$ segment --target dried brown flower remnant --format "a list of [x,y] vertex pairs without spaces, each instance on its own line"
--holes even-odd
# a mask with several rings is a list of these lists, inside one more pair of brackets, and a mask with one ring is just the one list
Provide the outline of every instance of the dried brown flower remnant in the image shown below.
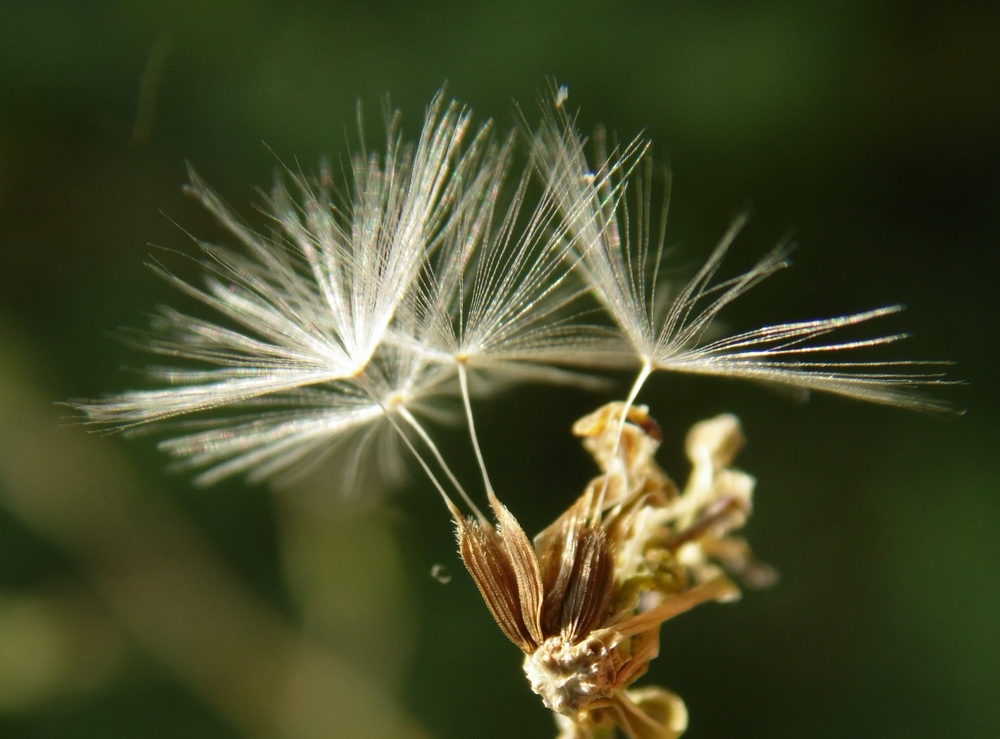
[[610,739],[618,726],[630,739],[668,739],[680,736],[687,727],[687,713],[681,698],[660,687],[629,688],[658,654],[660,623],[708,600],[727,601],[740,597],[731,575],[756,588],[774,582],[774,571],[754,561],[746,541],[729,535],[744,524],[750,512],[754,478],[729,466],[744,442],[737,418],[727,414],[696,424],[687,435],[686,452],[693,466],[687,485],[680,491],[653,459],[660,442],[659,428],[644,406],[631,406],[621,427],[623,403],[611,403],[576,422],[574,430],[603,471],[563,515],[538,535],[532,545],[512,514],[491,493],[490,503],[497,520],[495,529],[474,518],[464,519],[455,510],[461,555],[501,631],[525,653],[524,669],[533,690],[556,715],[560,739]]

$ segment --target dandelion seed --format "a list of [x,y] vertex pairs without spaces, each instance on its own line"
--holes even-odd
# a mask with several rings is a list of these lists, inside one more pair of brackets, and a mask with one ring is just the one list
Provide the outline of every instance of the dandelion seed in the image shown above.
[[720,312],[756,285],[787,265],[787,247],[777,246],[748,271],[728,280],[715,281],[723,259],[746,222],[746,216],[737,217],[693,279],[668,294],[661,285],[667,207],[654,214],[648,141],[638,138],[608,153],[600,130],[596,137],[596,153],[592,167],[584,152],[585,142],[556,96],[556,102],[535,136],[534,159],[549,183],[579,258],[578,269],[630,348],[619,357],[642,366],[631,393],[633,398],[651,373],[660,370],[750,379],[920,410],[947,410],[948,404],[920,393],[920,388],[948,383],[939,372],[925,371],[936,362],[844,361],[823,358],[848,350],[878,347],[906,337],[903,333],[858,340],[827,341],[829,335],[902,310],[898,305],[834,318],[776,324],[714,340],[710,333]]
[[[471,134],[470,114],[456,104],[445,105],[439,94],[429,106],[420,140],[413,146],[402,143],[395,119],[388,124],[388,153],[354,156],[350,191],[338,199],[332,191],[329,173],[324,170],[317,184],[293,175],[299,201],[278,181],[268,204],[276,228],[266,237],[243,225],[193,171],[189,189],[241,244],[242,252],[201,242],[204,286],[187,283],[156,264],[153,269],[180,290],[216,312],[217,320],[206,320],[162,307],[141,342],[151,352],[208,366],[198,369],[175,367],[153,369],[153,377],[169,384],[161,389],[131,391],[104,400],[74,404],[93,422],[123,429],[201,413],[192,424],[202,430],[164,442],[162,448],[193,466],[211,466],[199,480],[209,483],[231,474],[250,472],[252,480],[270,477],[324,451],[340,436],[354,432],[357,439],[371,439],[369,430],[391,408],[417,407],[425,395],[444,392],[448,373],[425,362],[421,351],[402,352],[385,342],[399,313],[431,255],[459,218],[458,183],[468,177],[487,129]],[[204,412],[224,408],[227,415],[204,416]]]
[[[501,371],[515,375],[523,369],[532,379],[540,366],[579,364],[583,346],[591,336],[589,327],[577,324],[571,307],[582,291],[570,281],[571,253],[549,193],[544,193],[525,218],[521,218],[530,170],[521,175],[506,210],[497,212],[502,191],[509,171],[514,138],[508,138],[504,145],[489,154],[481,170],[491,176],[491,181],[476,189],[477,202],[462,210],[462,217],[446,235],[436,255],[435,268],[417,291],[417,328],[431,356],[484,372]],[[572,375],[559,378],[571,382]]]

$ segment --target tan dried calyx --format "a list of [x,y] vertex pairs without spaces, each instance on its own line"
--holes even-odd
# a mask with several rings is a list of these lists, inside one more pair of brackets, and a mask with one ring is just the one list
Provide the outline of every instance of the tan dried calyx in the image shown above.
[[490,493],[496,528],[456,515],[461,556],[502,632],[525,653],[524,669],[533,689],[556,714],[561,739],[602,739],[613,736],[616,725],[631,739],[673,739],[687,728],[687,713],[679,696],[656,686],[628,689],[658,654],[660,623],[708,600],[727,601],[739,598],[739,590],[729,574],[756,588],[775,581],[773,570],[755,561],[745,540],[728,535],[743,526],[750,512],[754,478],[729,466],[744,442],[737,418],[726,414],[695,425],[687,435],[686,452],[694,467],[682,493],[653,459],[660,442],[659,428],[642,405],[631,407],[620,425],[624,404],[612,403],[579,420],[573,428],[602,470],[573,505],[531,543],[512,514]]

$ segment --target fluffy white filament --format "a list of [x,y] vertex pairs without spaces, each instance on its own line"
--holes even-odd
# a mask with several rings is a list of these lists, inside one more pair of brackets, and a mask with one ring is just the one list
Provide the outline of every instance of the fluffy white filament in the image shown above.
[[[714,280],[726,254],[745,223],[745,215],[736,219],[695,276],[673,293],[659,279],[663,256],[666,206],[654,216],[651,203],[649,143],[639,138],[608,155],[599,131],[593,164],[586,158],[584,141],[561,106],[553,106],[535,136],[533,151],[536,164],[550,183],[580,263],[579,270],[594,295],[617,326],[631,353],[642,369],[631,394],[635,394],[650,372],[658,370],[743,378],[921,410],[946,410],[948,404],[915,391],[922,386],[947,383],[940,374],[915,371],[935,363],[878,361],[840,361],[826,357],[847,350],[877,347],[905,338],[905,334],[892,334],[857,340],[828,340],[830,334],[900,311],[897,305],[834,318],[771,325],[718,339],[708,338],[720,311],[787,263],[785,247],[775,247],[746,272],[724,281]],[[630,208],[629,193],[635,193],[634,206]]]
[[[533,136],[531,164],[521,175],[511,176],[516,136],[496,140],[489,124],[473,129],[468,110],[435,96],[416,144],[404,143],[395,120],[389,121],[385,154],[361,153],[351,159],[350,181],[336,188],[327,168],[314,181],[289,173],[295,193],[278,181],[267,202],[273,229],[264,235],[247,228],[193,172],[189,189],[236,239],[239,250],[200,242],[204,280],[195,285],[154,264],[164,278],[215,314],[210,320],[161,306],[140,345],[183,365],[152,369],[158,387],[75,404],[94,423],[122,429],[171,421],[185,430],[160,446],[184,465],[203,469],[199,481],[207,484],[236,473],[260,480],[314,463],[340,442],[358,459],[387,425],[413,449],[424,446],[458,493],[474,508],[417,417],[441,417],[460,395],[486,489],[491,489],[472,421],[470,397],[514,381],[594,383],[578,371],[630,366],[642,368],[628,396],[634,400],[647,376],[657,370],[738,377],[924,410],[947,407],[915,389],[944,382],[938,374],[919,374],[919,362],[836,361],[841,351],[878,347],[902,336],[831,340],[830,335],[900,310],[895,306],[834,318],[772,325],[720,338],[710,332],[719,312],[786,263],[784,249],[774,249],[747,272],[725,281],[715,277],[744,220],[738,218],[690,282],[673,291],[660,279],[666,212],[652,209],[647,141],[637,139],[608,155],[599,140],[594,160],[565,112],[562,92]],[[595,305],[611,320],[595,322]],[[429,464],[420,461],[445,495]]]

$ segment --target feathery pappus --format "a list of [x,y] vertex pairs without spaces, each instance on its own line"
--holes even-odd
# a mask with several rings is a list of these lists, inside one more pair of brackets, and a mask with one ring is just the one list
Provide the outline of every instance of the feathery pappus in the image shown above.
[[[950,382],[929,362],[839,359],[896,342],[902,333],[854,339],[847,332],[901,309],[895,305],[838,317],[773,324],[729,335],[718,332],[716,318],[737,298],[787,264],[787,249],[778,246],[741,275],[718,280],[723,260],[746,219],[738,217],[690,281],[675,286],[663,279],[666,210],[652,207],[650,141],[640,138],[608,150],[602,134],[594,136],[592,157],[566,108],[567,90],[561,86],[546,100],[543,118],[533,132],[498,134],[492,122],[474,126],[469,110],[436,94],[413,143],[403,138],[398,113],[387,121],[385,152],[363,149],[352,156],[340,183],[325,165],[314,178],[286,170],[276,181],[264,207],[271,226],[264,234],[243,223],[192,170],[188,190],[217,218],[238,247],[199,242],[203,279],[189,283],[157,263],[153,270],[212,314],[209,319],[161,306],[147,331],[134,337],[137,344],[175,364],[150,369],[154,387],[72,404],[93,424],[112,429],[179,428],[159,446],[183,466],[198,469],[202,485],[237,474],[258,481],[300,473],[339,448],[348,475],[373,451],[407,447],[443,498],[457,526],[462,558],[502,632],[525,654],[525,671],[533,689],[557,715],[562,739],[606,739],[618,728],[632,739],[676,738],[688,724],[682,700],[661,688],[632,688],[658,650],[660,623],[700,603],[737,597],[736,580],[760,587],[774,580],[774,572],[754,560],[745,541],[731,535],[749,516],[753,479],[729,466],[743,440],[735,417],[721,416],[693,427],[686,444],[693,471],[682,492],[654,462],[659,430],[637,398],[646,380],[657,371],[733,377],[921,410],[946,410],[948,405],[921,390]],[[626,401],[604,406],[574,426],[602,470],[576,502],[532,543],[493,489],[476,432],[472,401],[514,383],[533,382],[603,386],[602,372],[636,370]],[[483,513],[452,472],[425,424],[453,416],[464,417],[493,518]],[[521,140],[529,154],[518,165]]]

